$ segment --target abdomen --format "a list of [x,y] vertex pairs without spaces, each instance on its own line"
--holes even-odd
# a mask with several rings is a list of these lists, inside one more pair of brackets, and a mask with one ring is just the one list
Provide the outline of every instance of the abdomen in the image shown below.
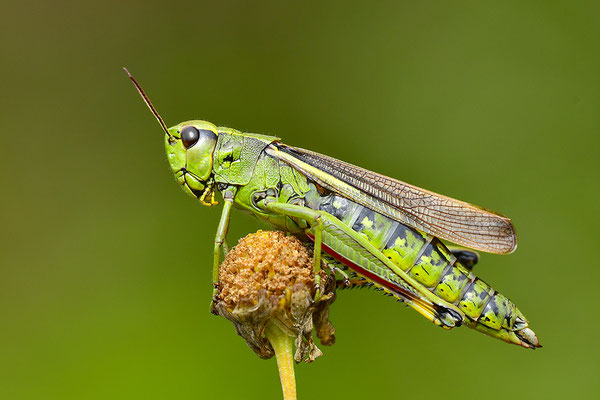
[[[462,322],[484,333],[521,345],[514,336],[513,332],[528,327],[525,318],[511,301],[482,280],[476,277],[469,269],[462,265],[439,239],[419,231],[386,217],[347,199],[332,193],[315,196],[315,192],[307,196],[307,205],[314,209],[324,211],[334,216],[356,232],[362,235],[396,265],[412,277],[421,285],[441,299],[456,306],[463,312],[467,320]],[[394,280],[401,279],[394,274]]]

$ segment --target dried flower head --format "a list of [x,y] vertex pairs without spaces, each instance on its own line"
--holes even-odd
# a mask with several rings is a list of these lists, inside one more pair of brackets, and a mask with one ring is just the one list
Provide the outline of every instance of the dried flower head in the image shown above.
[[259,231],[244,238],[227,255],[220,268],[218,297],[215,309],[218,314],[233,322],[237,332],[260,357],[269,358],[273,356],[273,348],[264,335],[266,323],[273,323],[288,335],[295,338],[296,351],[294,357],[297,363],[305,358],[308,363],[323,354],[313,342],[312,333],[314,327],[322,345],[333,345],[335,330],[329,321],[329,307],[335,298],[335,281],[323,272],[320,279],[324,287],[324,295],[318,303],[313,302],[315,289],[312,265],[312,255],[308,248],[299,240],[282,232]]

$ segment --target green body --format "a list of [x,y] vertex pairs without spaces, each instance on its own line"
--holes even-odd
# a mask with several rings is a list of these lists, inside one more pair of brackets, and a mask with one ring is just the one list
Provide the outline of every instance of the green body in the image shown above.
[[[365,206],[365,200],[357,198],[326,189],[316,182],[329,182],[330,177],[324,172],[313,169],[314,180],[305,172],[312,167],[282,150],[279,138],[239,132],[230,128],[217,127],[204,121],[188,121],[169,129],[165,144],[173,172],[186,191],[207,205],[215,203],[204,201],[209,196],[213,200],[215,191],[219,191],[226,202],[215,242],[215,272],[218,268],[221,247],[225,239],[231,206],[248,212],[277,228],[315,241],[315,270],[319,269],[322,262],[336,268],[343,264],[351,268],[361,277],[357,284],[374,284],[405,302],[436,324],[448,329],[463,324],[487,334],[526,347],[537,347],[538,343],[525,318],[512,302],[475,276],[469,269],[462,265],[438,238],[416,229]],[[207,168],[207,151],[203,149],[204,158],[194,154],[188,156],[178,140],[181,128],[192,125],[202,129],[209,129],[216,134],[217,140],[212,146],[212,168]],[[321,246],[328,254],[320,257]]]

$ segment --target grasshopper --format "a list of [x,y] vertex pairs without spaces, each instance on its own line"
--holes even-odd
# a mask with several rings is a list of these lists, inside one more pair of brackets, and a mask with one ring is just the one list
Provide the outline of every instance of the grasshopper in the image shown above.
[[[168,128],[136,80],[124,69],[163,129],[167,157],[177,182],[184,191],[207,206],[216,205],[215,193],[219,192],[224,202],[214,243],[213,260],[213,305],[216,299],[221,252],[227,249],[226,236],[232,207],[241,209],[276,227],[313,243],[313,267],[317,289],[314,301],[320,301],[320,271],[323,266],[342,275],[340,286],[375,286],[407,304],[435,324],[447,329],[463,325],[510,343],[533,349],[541,346],[526,318],[513,302],[473,274],[472,268],[479,258],[476,252],[462,248],[449,249],[441,240],[476,250],[497,254],[509,254],[517,248],[517,237],[511,220],[497,213],[423,189],[318,153],[284,144],[278,137],[242,132],[200,120],[185,121]],[[345,272],[351,270],[352,280]]]

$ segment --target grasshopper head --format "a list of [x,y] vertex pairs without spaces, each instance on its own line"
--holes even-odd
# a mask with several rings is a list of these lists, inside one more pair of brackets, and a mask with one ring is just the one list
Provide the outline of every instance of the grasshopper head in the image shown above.
[[126,72],[144,101],[156,118],[165,133],[165,145],[168,158],[171,168],[175,175],[177,181],[187,193],[199,199],[205,205],[217,204],[214,199],[214,180],[212,179],[213,153],[216,146],[218,131],[216,126],[208,122],[199,120],[186,121],[168,129],[160,116],[139,84],[125,67]]
[[213,153],[217,142],[218,128],[209,122],[198,120],[183,122],[169,129],[165,136],[165,146],[169,163],[178,183],[182,186],[183,190],[202,201],[204,205],[214,205],[214,183],[212,179]]

